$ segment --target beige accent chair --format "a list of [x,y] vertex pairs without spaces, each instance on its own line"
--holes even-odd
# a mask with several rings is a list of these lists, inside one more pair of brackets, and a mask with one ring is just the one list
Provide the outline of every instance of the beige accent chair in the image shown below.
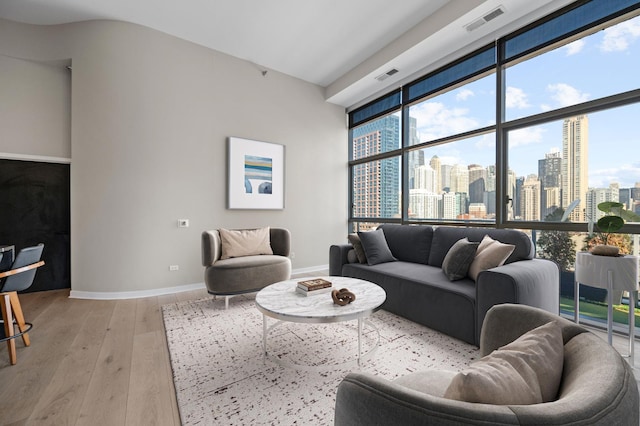
[[290,246],[290,233],[287,229],[277,228],[270,228],[270,243],[274,255],[255,255],[221,259],[222,252],[220,234],[218,230],[210,230],[202,232],[202,263],[205,268],[204,279],[208,291],[212,296],[225,296],[225,309],[228,308],[229,298],[235,295],[255,292],[273,283],[290,279],[291,273],[291,262],[289,258]]
[[480,356],[488,355],[494,350],[510,343],[528,331],[554,320],[560,324],[564,346],[564,361],[561,381],[556,399],[550,402],[528,405],[494,405],[447,399],[442,396],[456,373],[443,370],[427,370],[408,374],[392,381],[366,373],[349,373],[338,387],[335,409],[335,426],[382,425],[569,425],[634,425],[639,425],[639,393],[632,369],[626,360],[603,339],[579,325],[540,309],[524,305],[503,304],[493,306],[488,312],[483,324],[480,343]]

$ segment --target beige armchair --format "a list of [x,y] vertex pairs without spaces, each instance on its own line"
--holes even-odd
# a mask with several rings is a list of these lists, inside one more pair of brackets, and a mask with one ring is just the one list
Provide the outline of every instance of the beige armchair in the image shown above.
[[291,275],[291,262],[289,258],[290,246],[290,233],[287,229],[277,228],[270,228],[270,242],[273,255],[254,255],[221,259],[222,254],[220,233],[217,229],[202,232],[202,263],[205,268],[204,279],[208,292],[215,296],[225,296],[225,309],[228,308],[229,298],[235,295],[255,292],[273,283],[289,279]]

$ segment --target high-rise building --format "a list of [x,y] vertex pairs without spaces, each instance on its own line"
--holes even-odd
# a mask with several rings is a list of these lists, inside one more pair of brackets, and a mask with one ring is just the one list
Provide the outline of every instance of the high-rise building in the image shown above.
[[[415,188],[414,173],[416,168],[425,164],[424,157],[424,152],[421,148],[417,150],[413,150],[408,152],[408,165],[407,163],[409,178],[409,188]],[[409,146],[413,146],[419,143],[419,139],[417,129],[417,121],[415,117],[409,117],[409,129],[408,134],[409,142]]]
[[469,191],[468,191],[471,204],[472,203],[483,203],[484,193],[486,190],[487,170],[480,165],[476,164],[472,164],[468,166],[469,176]]
[[540,181],[536,175],[529,175],[525,180],[522,186],[520,201],[520,208],[522,220],[529,221],[540,221]]
[[547,215],[552,213],[559,207],[561,202],[560,195],[560,189],[562,181],[562,153],[558,150],[553,150],[546,154],[544,159],[538,160],[538,177],[540,181],[541,195],[541,209],[540,216],[543,221]]
[[446,192],[451,190],[451,171],[453,166],[446,164],[442,164],[441,167],[441,182],[442,188],[441,186],[442,191]]
[[458,193],[458,192],[462,193],[469,194],[469,172],[467,167],[457,164],[452,166],[450,174],[450,192]]
[[586,194],[586,216],[587,220],[596,221],[605,215],[605,213],[599,210],[596,206],[600,203],[609,201],[614,202],[619,202],[619,183],[611,183],[608,188],[589,188]]
[[429,165],[422,165],[417,167],[414,172],[414,187],[411,189],[420,189],[425,190],[430,193],[439,193],[436,190],[436,171]]
[[459,197],[454,193],[449,192],[442,194],[442,219],[456,219],[460,213],[458,199]]
[[562,207],[566,208],[575,200],[580,200],[579,204],[573,210],[569,216],[570,220],[576,222],[585,221],[586,196],[588,185],[588,146],[589,142],[588,133],[588,117],[585,115],[565,119],[563,123],[562,170],[562,184],[561,189],[562,203]]
[[[355,217],[373,217],[390,218],[399,216],[400,194],[400,165],[398,159],[392,158],[362,164],[353,168],[353,213]],[[357,159],[396,149],[400,147],[400,121],[398,115],[390,115],[353,129],[352,140],[353,159]]]
[[438,194],[442,193],[442,177],[441,162],[438,156],[433,156],[430,161],[429,164],[434,171],[435,175],[434,176],[434,191]]

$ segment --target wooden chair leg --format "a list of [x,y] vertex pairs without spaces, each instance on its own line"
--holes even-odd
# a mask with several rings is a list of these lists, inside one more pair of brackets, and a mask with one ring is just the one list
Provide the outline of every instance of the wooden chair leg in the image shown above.
[[[2,293],[0,296],[0,309],[2,312],[2,316],[4,324],[5,337],[10,337],[14,335],[13,317],[12,314],[10,294],[8,293]],[[15,365],[17,361],[16,348],[15,343],[15,339],[8,339],[7,344],[9,353],[9,357],[11,365]]]
[[30,339],[28,333],[24,333],[28,326],[26,326],[23,313],[17,292],[10,292],[10,301],[12,310],[15,317],[18,328],[22,333],[23,331],[22,338],[25,346],[30,346]]

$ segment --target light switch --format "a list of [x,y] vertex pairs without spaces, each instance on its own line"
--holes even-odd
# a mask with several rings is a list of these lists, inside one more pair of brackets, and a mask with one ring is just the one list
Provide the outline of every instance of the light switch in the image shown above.
[[178,227],[184,228],[189,227],[189,220],[187,219],[179,219],[178,222]]

